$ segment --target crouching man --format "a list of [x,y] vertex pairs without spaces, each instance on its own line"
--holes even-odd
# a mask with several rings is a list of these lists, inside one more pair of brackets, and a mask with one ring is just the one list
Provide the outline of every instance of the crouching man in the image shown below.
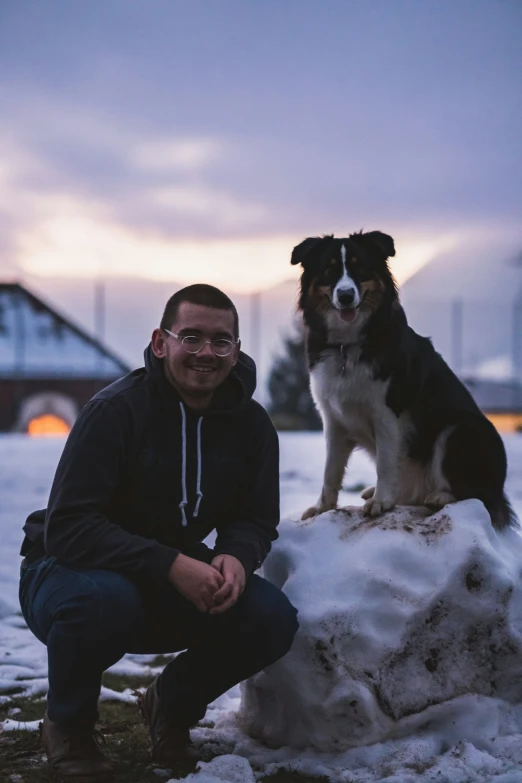
[[[289,650],[297,629],[296,611],[281,591],[254,573],[261,564],[276,537],[279,512],[278,439],[266,411],[251,398],[255,387],[255,364],[240,350],[237,309],[225,294],[209,285],[192,285],[173,295],[145,353],[145,368],[138,369],[98,393],[81,412],[69,436],[55,476],[46,512],[34,512],[26,522],[20,589],[21,608],[29,628],[47,646],[49,674],[47,705],[42,727],[42,739],[52,770],[65,776],[102,776],[112,769],[97,745],[95,728],[102,673],[127,653],[165,653],[182,650],[140,698],[140,709],[149,728],[154,758],[166,766],[195,755],[188,729],[204,717],[207,705],[233,686],[279,659]],[[217,534],[214,550],[201,543],[213,529]]]

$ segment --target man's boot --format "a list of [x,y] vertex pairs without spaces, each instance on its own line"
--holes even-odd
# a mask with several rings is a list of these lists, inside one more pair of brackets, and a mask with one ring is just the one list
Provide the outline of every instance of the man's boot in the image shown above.
[[100,750],[99,746],[101,735],[94,730],[82,733],[65,731],[55,723],[51,721],[46,711],[40,727],[42,745],[46,753],[52,771],[64,777],[83,778],[100,778],[110,776],[113,771],[113,767]]
[[172,765],[182,762],[198,760],[198,754],[191,741],[188,727],[169,720],[160,702],[157,685],[158,679],[156,678],[144,693],[138,693],[138,707],[141,715],[148,727],[151,739],[153,759],[159,763]]

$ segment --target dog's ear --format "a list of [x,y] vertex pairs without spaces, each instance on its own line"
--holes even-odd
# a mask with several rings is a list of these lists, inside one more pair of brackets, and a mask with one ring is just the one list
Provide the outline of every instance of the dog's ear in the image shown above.
[[305,266],[316,257],[316,254],[327,237],[311,237],[306,239],[294,248],[291,257],[291,264],[294,265],[300,263]]
[[385,258],[391,257],[395,256],[395,252],[394,241],[392,237],[379,231],[373,231],[358,235],[353,237],[356,241],[361,240],[364,242],[369,242],[378,248],[383,253]]

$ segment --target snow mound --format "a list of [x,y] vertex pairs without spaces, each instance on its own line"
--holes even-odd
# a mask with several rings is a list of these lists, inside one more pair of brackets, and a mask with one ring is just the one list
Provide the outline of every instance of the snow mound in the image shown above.
[[[197,772],[189,775],[186,779],[187,783],[255,783],[255,778],[248,760],[242,757],[236,755],[228,754],[213,759],[209,763],[199,762]],[[174,778],[167,783],[175,783]]]
[[300,628],[290,654],[243,685],[239,720],[250,736],[275,749],[285,746],[338,754],[351,748],[423,734],[432,738],[434,754],[466,739],[482,748],[500,735],[521,732],[522,672],[522,537],[511,529],[499,535],[492,529],[488,513],[479,501],[471,500],[448,506],[433,515],[419,507],[401,507],[376,519],[363,518],[360,507],[329,512],[307,522],[285,521],[280,527],[280,538],[264,565],[264,576],[283,589],[299,611]]
[[16,611],[16,607],[14,607],[9,603],[5,602],[4,600],[0,598],[0,621],[11,615]]

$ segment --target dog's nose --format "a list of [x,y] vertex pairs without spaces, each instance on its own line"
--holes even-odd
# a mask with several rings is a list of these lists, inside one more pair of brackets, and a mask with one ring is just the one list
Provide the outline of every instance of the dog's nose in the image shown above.
[[342,306],[347,307],[353,304],[355,297],[355,288],[349,288],[347,289],[339,289],[337,292],[337,297],[339,302]]

